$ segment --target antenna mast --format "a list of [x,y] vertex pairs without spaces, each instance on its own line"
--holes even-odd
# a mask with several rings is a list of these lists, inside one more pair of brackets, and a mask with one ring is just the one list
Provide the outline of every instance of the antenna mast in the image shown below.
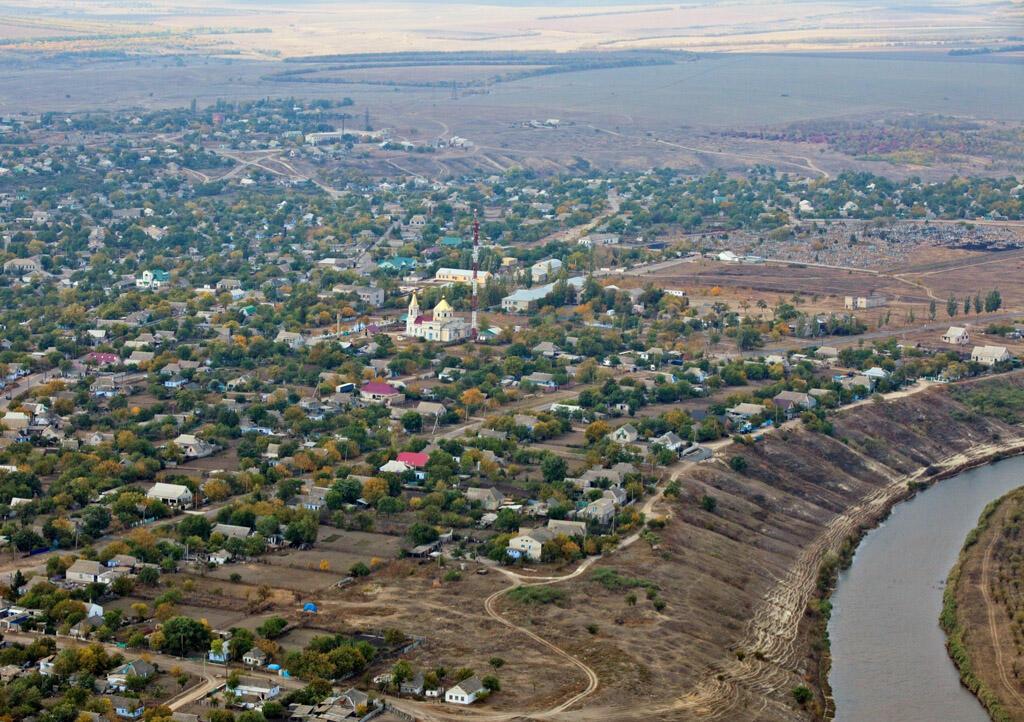
[[479,223],[476,209],[474,210],[473,233],[472,268],[472,278],[471,333],[473,339],[478,339],[479,334],[478,321],[478,277],[479,255]]

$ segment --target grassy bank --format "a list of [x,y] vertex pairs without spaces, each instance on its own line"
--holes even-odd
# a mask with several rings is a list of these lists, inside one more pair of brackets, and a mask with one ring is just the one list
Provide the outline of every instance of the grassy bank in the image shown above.
[[995,722],[1010,722],[1012,717],[1003,706],[995,692],[978,677],[965,638],[968,629],[958,603],[958,597],[963,579],[963,568],[976,548],[979,538],[989,530],[993,517],[1003,504],[1007,504],[1012,497],[1024,498],[1024,491],[1017,489],[990,503],[983,511],[975,528],[968,534],[956,563],[949,574],[943,597],[943,606],[940,616],[940,625],[947,636],[947,650],[959,672],[962,683],[977,697]]

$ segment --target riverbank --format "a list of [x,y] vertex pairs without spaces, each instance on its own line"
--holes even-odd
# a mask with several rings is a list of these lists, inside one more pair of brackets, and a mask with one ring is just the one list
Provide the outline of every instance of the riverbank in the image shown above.
[[[645,533],[642,541],[596,562],[590,572],[564,588],[561,602],[510,610],[515,619],[593,668],[601,681],[585,707],[589,720],[716,718],[736,721],[821,719],[828,715],[828,644],[824,633],[832,578],[822,575],[823,561],[834,572],[851,558],[861,535],[885,517],[895,504],[945,477],[1024,451],[1024,430],[1015,420],[982,413],[960,391],[978,387],[989,402],[1003,388],[1024,389],[1024,372],[949,386],[936,385],[918,393],[844,410],[831,417],[833,432],[830,436],[799,425],[786,427],[758,442],[734,442],[709,461],[680,474],[678,497],[669,496],[652,512],[664,521]],[[645,601],[631,589],[654,589],[661,606]],[[944,577],[956,549],[939,574]]]
[[1024,605],[1024,592],[1014,583],[1020,576],[1020,555],[1024,548],[1019,521],[1024,512],[1024,488],[1013,491],[988,505],[980,517],[978,525],[968,536],[947,581],[940,624],[947,637],[947,649],[960,674],[961,681],[979,700],[996,722],[1024,719],[1024,687],[1018,674],[1024,671],[1024,646],[1017,642],[1023,625],[1015,618]]
[[831,646],[828,633],[828,627],[837,580],[841,572],[849,568],[860,543],[867,533],[884,522],[898,504],[911,500],[916,494],[939,482],[1003,459],[1024,454],[1024,438],[1015,438],[1000,443],[985,445],[969,452],[955,454],[922,467],[894,482],[883,497],[877,500],[873,510],[860,517],[856,526],[837,548],[825,552],[819,570],[817,587],[818,597],[812,597],[808,604],[809,612],[816,612],[810,625],[811,658],[815,660],[818,673],[816,683],[822,700],[821,719],[832,720],[836,713],[836,706],[829,683],[831,668]]

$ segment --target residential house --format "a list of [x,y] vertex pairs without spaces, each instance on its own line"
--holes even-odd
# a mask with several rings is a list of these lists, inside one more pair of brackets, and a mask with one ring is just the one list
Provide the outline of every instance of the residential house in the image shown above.
[[99,562],[85,559],[78,559],[65,571],[65,577],[68,582],[84,584],[90,584],[104,581],[100,578],[106,573],[107,569],[104,565]]
[[579,511],[579,516],[592,520],[603,526],[610,525],[615,516],[615,504],[614,500],[606,497],[602,497],[590,503],[586,507]]
[[126,719],[140,719],[146,709],[141,699],[131,698],[115,695],[109,698],[113,709],[117,716]]
[[192,434],[181,434],[172,441],[183,453],[187,459],[194,459],[203,458],[212,455],[216,448],[211,444],[199,438]]
[[817,407],[817,400],[812,396],[806,393],[786,390],[781,392],[774,396],[772,400],[775,406],[785,412],[787,416],[792,416],[797,414],[801,411]]
[[297,350],[303,348],[306,344],[306,339],[301,333],[285,331],[283,330],[278,332],[274,340],[275,343],[283,343],[293,350]]
[[399,390],[387,383],[370,381],[363,385],[360,389],[360,399],[365,403],[384,404],[382,405],[390,406],[404,402],[405,395]]
[[418,672],[410,679],[404,680],[400,685],[400,691],[402,694],[406,694],[418,696],[422,696],[424,689],[424,675],[422,672]]
[[992,366],[1002,362],[1009,361],[1012,357],[1006,347],[984,345],[986,346],[975,346],[972,352],[971,360],[986,366]]
[[121,665],[108,673],[106,678],[108,687],[120,691],[127,691],[129,684],[129,678],[136,677],[148,679],[156,673],[156,668],[150,663],[141,659],[137,659]]
[[245,526],[217,523],[211,531],[211,536],[218,533],[226,538],[246,539],[252,534],[252,530]]
[[638,430],[631,424],[627,423],[611,432],[608,436],[610,440],[621,445],[634,444],[640,437]]
[[585,537],[587,533],[587,528],[585,522],[566,520],[549,519],[547,523],[547,529],[555,533],[555,535],[563,535],[569,537]]
[[261,667],[265,665],[267,661],[267,654],[257,647],[253,647],[242,656],[242,663],[250,667]]
[[467,500],[480,502],[482,507],[487,510],[492,511],[497,509],[505,499],[504,494],[495,488],[491,488],[469,487],[465,494]]
[[159,500],[169,506],[181,509],[186,508],[192,505],[193,497],[192,491],[187,487],[183,485],[161,482],[157,482],[146,494],[147,498]]
[[746,421],[751,418],[761,415],[765,413],[765,409],[762,405],[744,402],[736,405],[726,410],[726,417],[734,423],[738,423]]
[[280,685],[274,679],[243,676],[238,679],[238,685],[234,688],[226,688],[227,693],[235,695],[235,705],[250,709],[262,706],[264,702],[277,697],[280,693]]
[[445,694],[445,701],[451,703],[465,705],[473,704],[485,690],[481,681],[477,676],[473,676],[465,680],[448,689]]
[[520,527],[518,535],[509,540],[510,557],[524,555],[528,558],[535,561],[541,560],[543,544],[557,536],[558,532],[545,527],[530,529]]
[[548,282],[552,278],[557,275],[564,265],[559,259],[552,258],[540,261],[532,265],[530,271],[532,282],[535,284]]
[[673,452],[677,452],[688,446],[689,442],[683,439],[673,431],[669,431],[662,435],[651,439],[652,445],[659,445]]
[[965,346],[970,343],[970,335],[967,328],[958,326],[951,326],[942,337],[943,343]]

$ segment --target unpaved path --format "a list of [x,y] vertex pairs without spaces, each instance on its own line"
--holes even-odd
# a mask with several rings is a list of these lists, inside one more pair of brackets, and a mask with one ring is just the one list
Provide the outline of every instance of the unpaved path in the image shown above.
[[1024,707],[1024,699],[1007,668],[1000,631],[1000,627],[998,618],[1000,610],[996,602],[991,595],[993,580],[991,565],[994,550],[1002,535],[1001,530],[993,525],[992,530],[992,537],[987,546],[982,560],[980,577],[978,586],[983,598],[987,614],[988,630],[995,655],[995,660],[1001,681],[1019,706]]

